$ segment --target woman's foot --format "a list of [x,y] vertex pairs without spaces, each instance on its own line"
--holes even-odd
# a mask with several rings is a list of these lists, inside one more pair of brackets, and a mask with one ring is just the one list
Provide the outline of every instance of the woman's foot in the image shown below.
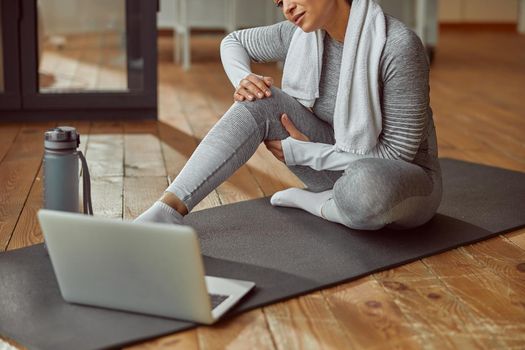
[[182,224],[183,215],[173,208],[167,204],[159,200],[155,202],[152,206],[140,215],[133,221],[134,223],[151,222],[163,223],[176,224]]
[[297,188],[290,188],[285,190],[277,192],[271,197],[271,204],[275,206],[282,206],[300,208],[312,214],[332,222],[338,223],[346,226],[344,219],[341,215],[333,199],[333,189],[317,193]]
[[317,193],[297,188],[290,188],[285,190],[277,192],[271,197],[270,201],[273,206],[282,206],[299,208],[319,217],[323,217],[321,209],[326,202],[332,198],[333,189]]

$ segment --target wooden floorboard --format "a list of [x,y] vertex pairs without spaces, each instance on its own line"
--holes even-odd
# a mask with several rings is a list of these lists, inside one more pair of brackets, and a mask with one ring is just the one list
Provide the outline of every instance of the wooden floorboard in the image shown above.
[[332,313],[340,326],[355,349],[377,349],[382,348],[386,345],[392,349],[417,349],[423,347],[421,336],[403,313],[394,300],[377,282],[371,275],[358,280],[343,284],[339,286],[322,291]]
[[23,126],[6,155],[0,164],[0,235],[0,251],[4,251],[7,247],[11,239],[14,230],[18,222],[29,194],[31,188],[36,178],[42,161],[43,151],[43,145],[42,136],[46,130],[54,125],[54,123],[36,123]]
[[[493,341],[497,348],[515,348],[516,344],[523,343],[523,327],[525,327],[525,315],[523,311],[523,305],[515,302],[519,299],[514,291],[508,287],[511,281],[503,280],[496,275],[478,265],[474,259],[470,259],[458,250],[453,250],[437,256],[426,264],[440,279],[461,303],[475,315],[475,320],[467,325],[479,339],[487,337]],[[523,289],[517,294],[523,297]]]
[[393,269],[372,275],[390,295],[392,294],[401,311],[421,336],[421,341],[433,348],[442,349],[494,349],[494,343],[481,338],[466,326],[476,320],[474,316],[454,295],[424,263],[418,261]]
[[0,162],[1,162],[10,149],[19,133],[21,128],[21,124],[11,123],[7,123],[0,128]]
[[[488,240],[433,256],[350,282],[248,312],[211,327],[204,326],[138,344],[129,349],[384,349],[523,349],[525,343],[525,228]],[[95,215],[131,220],[157,200],[171,179],[175,178],[200,142],[231,105],[233,89],[222,68],[217,50],[221,37],[205,35],[192,40],[194,64],[188,73],[171,62],[172,47],[170,38],[159,39],[159,122],[74,122],[81,132],[81,146],[88,160],[92,176]],[[503,33],[449,30],[441,33],[436,59],[431,72],[431,101],[438,134],[440,156],[456,158],[525,172],[525,100],[525,36]],[[0,250],[13,249],[41,242],[43,238],[34,216],[42,202],[42,134],[51,123],[30,124],[8,123],[0,125]],[[195,207],[193,211],[270,195],[287,187],[302,187],[302,182],[261,145],[249,161]],[[51,55],[45,62],[48,70],[59,70],[75,81],[63,84],[74,84],[86,72],[92,72],[87,86],[122,86],[122,77],[110,64],[117,54],[109,49],[100,55],[72,50],[62,58]],[[274,64],[257,64],[254,69],[260,74],[271,76],[278,82],[283,74]]]

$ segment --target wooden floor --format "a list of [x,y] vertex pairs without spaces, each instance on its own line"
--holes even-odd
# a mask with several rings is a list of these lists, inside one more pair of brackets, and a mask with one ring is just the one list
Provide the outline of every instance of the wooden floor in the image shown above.
[[[146,342],[129,349],[502,349],[525,349],[525,233],[524,229],[477,244],[464,247],[304,296],[248,312],[212,327],[203,327]],[[232,103],[232,89],[219,63],[218,51],[219,37],[203,36],[193,41],[194,65],[188,74],[172,63],[170,38],[159,39],[160,122],[69,122],[82,132],[82,144],[92,172],[94,211],[97,215],[132,219],[156,200],[168,184],[167,176],[175,177],[202,138]],[[475,32],[447,31],[442,34],[431,76],[431,100],[438,132],[440,155],[513,169],[525,172],[525,37],[506,32]],[[0,250],[10,250],[42,242],[42,237],[34,215],[42,202],[42,135],[45,130],[56,123],[2,124],[0,128]],[[303,185],[261,145],[256,154],[227,181],[208,196],[195,210],[266,196],[284,188]],[[280,79],[280,72],[273,65],[257,66],[257,72]]]

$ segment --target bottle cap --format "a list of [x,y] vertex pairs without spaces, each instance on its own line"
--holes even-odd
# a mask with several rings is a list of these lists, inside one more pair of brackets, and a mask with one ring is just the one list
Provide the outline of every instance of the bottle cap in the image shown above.
[[67,149],[76,149],[80,143],[79,135],[74,127],[64,126],[60,126],[49,130],[45,132],[45,139],[44,144],[46,149],[58,150]]

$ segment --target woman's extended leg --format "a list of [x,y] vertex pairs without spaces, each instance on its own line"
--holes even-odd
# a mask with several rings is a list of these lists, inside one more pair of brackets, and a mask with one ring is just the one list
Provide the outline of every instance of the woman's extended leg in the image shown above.
[[[213,127],[199,144],[179,174],[167,189],[183,202],[188,212],[212,191],[249,160],[263,140],[281,140],[289,136],[286,130],[282,125],[280,118],[283,113],[287,114],[297,128],[314,142],[334,143],[333,132],[331,125],[319,119],[315,115],[292,98],[277,88],[272,88],[272,97],[252,102],[236,102]],[[318,191],[330,189],[343,172],[333,172],[327,171],[319,172],[303,166],[289,167],[311,190]],[[163,217],[157,217],[153,219],[141,215],[138,221],[164,221]]]

